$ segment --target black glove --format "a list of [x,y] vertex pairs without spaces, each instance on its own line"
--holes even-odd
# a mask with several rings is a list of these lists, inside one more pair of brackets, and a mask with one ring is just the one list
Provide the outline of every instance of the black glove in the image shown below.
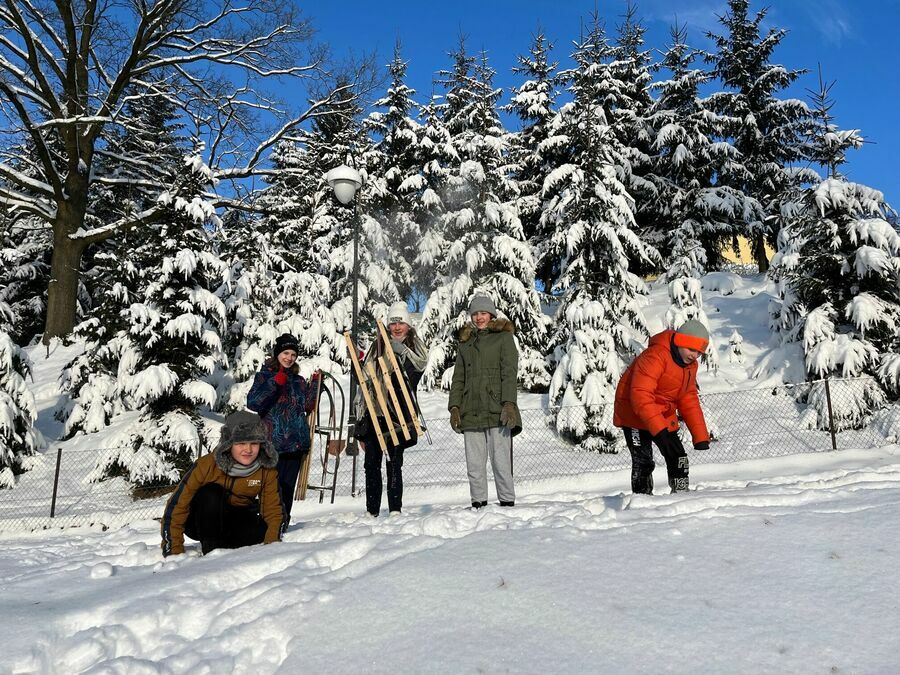
[[692,445],[695,450],[707,450],[710,448],[709,441],[700,441],[702,442],[697,442]]
[[450,410],[450,424],[452,429],[457,433],[462,433],[461,426],[461,418],[460,411],[458,407],[452,407]]

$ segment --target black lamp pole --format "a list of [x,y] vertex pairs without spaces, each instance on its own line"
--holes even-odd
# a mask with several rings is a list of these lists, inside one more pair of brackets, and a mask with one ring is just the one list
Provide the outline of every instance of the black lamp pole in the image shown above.
[[[359,283],[359,263],[358,250],[359,228],[359,212],[358,201],[354,200],[353,219],[353,235],[352,300],[351,337],[355,349],[358,344],[358,323],[359,299],[358,295]],[[358,385],[354,371],[351,369],[350,375],[349,396],[351,402],[348,420],[348,432],[350,436],[348,440],[347,452],[352,458],[352,469],[351,496],[356,496],[357,459],[359,453],[357,440],[355,436],[356,416],[356,407],[355,403]]]
[[[353,202],[353,215],[352,232],[353,242],[352,299],[351,336],[353,348],[357,349],[359,300],[358,301],[359,271],[358,242],[359,236],[359,209],[356,192],[362,187],[363,179],[361,175],[356,169],[346,165],[341,165],[330,170],[325,177],[339,203],[346,206]],[[356,481],[358,446],[355,436],[355,427],[357,422],[355,400],[358,383],[351,368],[349,392],[350,406],[348,417],[348,433],[347,454],[353,457],[353,472],[351,490],[352,496],[356,496]]]

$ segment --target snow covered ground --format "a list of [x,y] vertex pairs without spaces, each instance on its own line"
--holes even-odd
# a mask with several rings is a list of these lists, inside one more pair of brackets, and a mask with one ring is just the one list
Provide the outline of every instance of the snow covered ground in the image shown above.
[[[312,499],[294,506],[294,522],[282,543],[200,556],[197,550],[164,561],[160,555],[158,522],[142,517],[115,481],[92,485],[64,507],[73,515],[96,514],[95,522],[126,523],[105,531],[96,526],[0,535],[1,629],[6,638],[0,673],[157,673],[384,672],[423,673],[740,672],[877,673],[897,672],[900,589],[892,581],[900,554],[900,407],[886,412],[878,430],[883,443],[841,433],[840,451],[785,456],[789,446],[771,439],[748,442],[764,414],[789,437],[822,449],[821,433],[798,428],[770,395],[761,405],[734,410],[727,393],[756,386],[771,388],[792,377],[798,355],[770,347],[766,325],[767,292],[762,278],[719,274],[706,278],[704,295],[720,358],[719,373],[700,373],[712,423],[721,427],[720,448],[755,445],[755,459],[717,464],[692,457],[691,493],[632,497],[627,469],[572,471],[571,475],[521,482],[516,508],[469,511],[460,440],[452,433],[407,455],[405,471],[410,477],[430,466],[428,479],[440,484],[458,473],[459,483],[407,490],[403,515],[372,519],[364,515],[361,500],[340,495],[333,506]],[[109,431],[54,444],[14,490],[0,494],[0,524],[24,515],[26,490],[46,491],[59,445],[80,469],[67,477],[74,489],[92,467],[90,459],[127,420],[122,418]],[[32,352],[40,430],[50,439],[58,436],[56,375],[74,347]],[[664,289],[654,289],[646,311],[652,331],[661,328],[667,302]],[[443,420],[447,395],[428,393],[421,398],[426,418]],[[521,436],[516,447],[548,450],[534,425]],[[729,360],[727,340],[735,328],[743,337],[743,360]],[[540,408],[547,402],[532,394],[522,399],[522,408]],[[657,467],[656,485],[666,485],[665,468]]]
[[0,622],[5,639],[4,672],[180,673],[415,672],[494,673],[517,672],[651,672],[858,673],[897,672],[900,587],[893,581],[900,553],[900,447],[785,457],[696,469],[693,492],[668,496],[630,496],[626,471],[585,480],[565,479],[524,496],[514,509],[467,510],[465,490],[448,490],[409,504],[402,515],[370,520],[349,500],[330,508],[303,503],[284,543],[198,557],[197,551],[162,561],[155,522],[138,522],[114,532],[72,532],[4,538],[0,551],[4,604]]

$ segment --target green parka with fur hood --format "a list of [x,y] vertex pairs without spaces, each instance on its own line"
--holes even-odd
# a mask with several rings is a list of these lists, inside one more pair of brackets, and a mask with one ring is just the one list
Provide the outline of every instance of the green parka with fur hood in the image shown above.
[[[163,556],[184,553],[184,529],[189,513],[191,501],[198,490],[207,483],[216,483],[226,490],[230,504],[239,507],[250,507],[258,498],[260,515],[267,525],[264,543],[271,543],[280,540],[283,517],[276,467],[278,455],[266,438],[266,430],[256,413],[240,412],[229,415],[229,421],[233,419],[236,427],[223,426],[220,440],[213,452],[199,458],[183,477],[167,504],[161,525]],[[233,442],[250,439],[261,442],[257,470],[246,476],[228,475],[236,464],[230,452]]]
[[[501,426],[500,417],[503,402],[509,402],[515,405],[517,401],[518,354],[514,338],[514,326],[508,319],[496,318],[490,321],[485,329],[479,330],[471,323],[460,330],[458,352],[450,392],[448,409],[459,407],[462,431],[483,429]],[[522,429],[518,427],[512,430],[514,435]]]

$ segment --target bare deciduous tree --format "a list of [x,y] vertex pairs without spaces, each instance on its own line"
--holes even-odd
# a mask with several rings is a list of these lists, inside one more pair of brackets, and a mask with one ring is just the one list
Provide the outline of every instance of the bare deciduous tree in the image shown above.
[[[216,179],[234,181],[268,174],[265,161],[268,149],[307,120],[341,99],[352,96],[351,85],[323,88],[328,92],[309,102],[305,110],[290,112],[275,96],[265,93],[274,87],[303,87],[302,92],[323,91],[321,83],[329,78],[323,67],[324,50],[312,45],[312,29],[288,0],[0,0],[0,131],[13,142],[0,147],[0,203],[16,218],[28,217],[44,223],[53,231],[53,255],[44,340],[70,333],[75,321],[79,270],[84,249],[125,229],[155,222],[160,212],[154,198],[166,186],[154,179],[152,156],[119,156],[100,161],[110,150],[106,142],[111,130],[129,131],[128,98],[143,95],[165,96],[182,114],[191,131],[206,142],[206,160]],[[102,223],[88,217],[91,188],[124,184],[148,197],[143,208],[125,208]],[[32,146],[34,157],[26,161],[13,150],[14,143]],[[209,195],[215,205],[235,204],[232,196]]]

